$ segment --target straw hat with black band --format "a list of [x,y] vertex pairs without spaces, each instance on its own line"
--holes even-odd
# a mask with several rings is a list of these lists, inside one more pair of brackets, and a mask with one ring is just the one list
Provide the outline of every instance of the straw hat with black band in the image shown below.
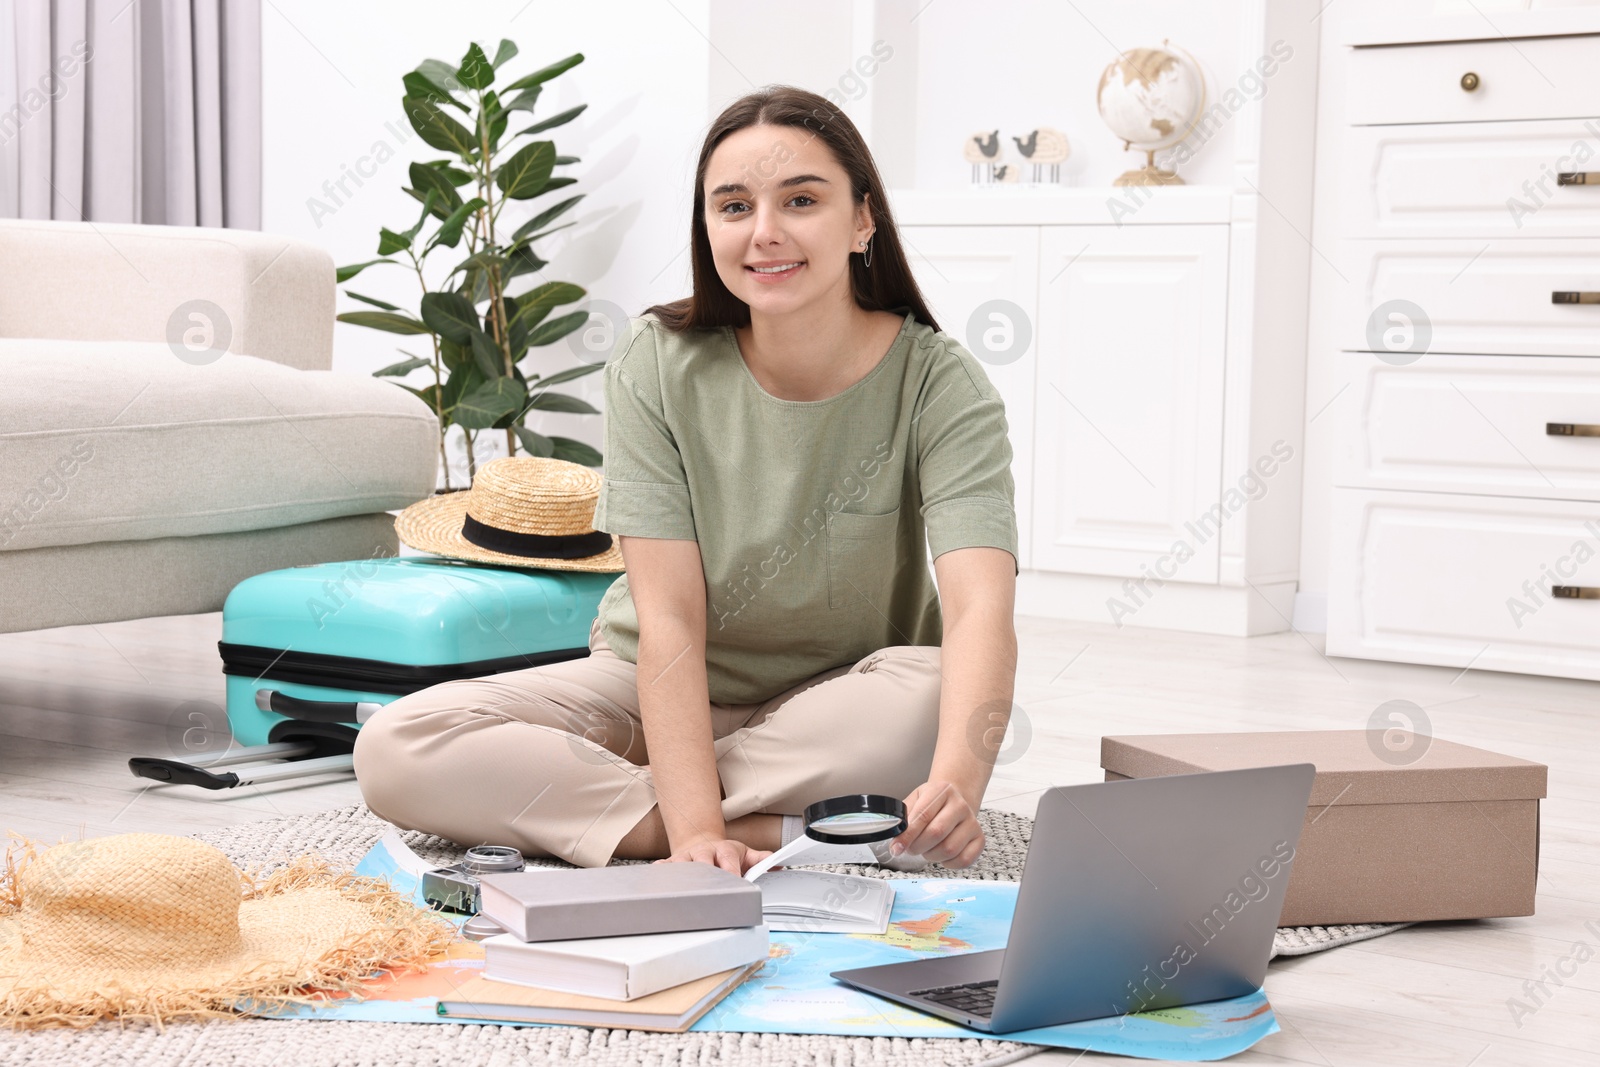
[[240,872],[219,849],[190,838],[150,833],[129,833],[62,843],[41,851],[21,838],[8,845],[0,878],[0,1024],[21,1030],[49,1026],[85,1027],[100,1019],[154,1022],[268,1013],[293,1004],[315,1002],[317,991],[360,995],[361,984],[382,971],[420,970],[454,938],[453,926],[379,880],[332,870],[317,857],[305,856],[267,877]]
[[468,561],[545,569],[617,573],[625,570],[622,554],[610,534],[594,530],[593,519],[602,481],[600,473],[576,463],[545,457],[499,457],[478,467],[470,491],[441,494],[410,505],[394,521],[398,539],[413,549]]

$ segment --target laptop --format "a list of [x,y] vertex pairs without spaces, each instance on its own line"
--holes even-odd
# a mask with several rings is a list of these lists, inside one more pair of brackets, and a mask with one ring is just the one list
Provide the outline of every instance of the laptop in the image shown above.
[[1315,774],[1311,763],[1113,781],[1049,789],[1040,800],[1006,948],[831,972],[842,982],[970,1028],[999,1033],[1231,998],[1261,988]]

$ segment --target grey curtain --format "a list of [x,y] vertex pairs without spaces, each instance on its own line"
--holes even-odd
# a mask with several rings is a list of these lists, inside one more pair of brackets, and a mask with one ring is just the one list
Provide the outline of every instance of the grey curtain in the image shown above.
[[261,0],[0,0],[0,217],[129,222],[259,229],[261,217]]

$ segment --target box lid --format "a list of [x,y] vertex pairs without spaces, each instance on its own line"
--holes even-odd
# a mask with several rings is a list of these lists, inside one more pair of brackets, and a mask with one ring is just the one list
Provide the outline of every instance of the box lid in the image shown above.
[[1383,734],[1372,730],[1126,735],[1102,737],[1101,767],[1132,778],[1308,762],[1318,768],[1309,803],[1312,807],[1332,805],[1501,800],[1541,798],[1546,795],[1548,769],[1545,765],[1423,735],[1395,731],[1393,749],[1386,747]]

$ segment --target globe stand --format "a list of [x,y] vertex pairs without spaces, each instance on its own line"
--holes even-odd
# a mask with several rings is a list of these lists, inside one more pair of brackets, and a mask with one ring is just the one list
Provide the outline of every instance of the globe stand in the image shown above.
[[[1163,170],[1154,165],[1154,150],[1147,149],[1147,162],[1144,167],[1126,172],[1114,179],[1113,186],[1166,186],[1187,184],[1176,172]],[[1125,143],[1125,150],[1131,146]]]

